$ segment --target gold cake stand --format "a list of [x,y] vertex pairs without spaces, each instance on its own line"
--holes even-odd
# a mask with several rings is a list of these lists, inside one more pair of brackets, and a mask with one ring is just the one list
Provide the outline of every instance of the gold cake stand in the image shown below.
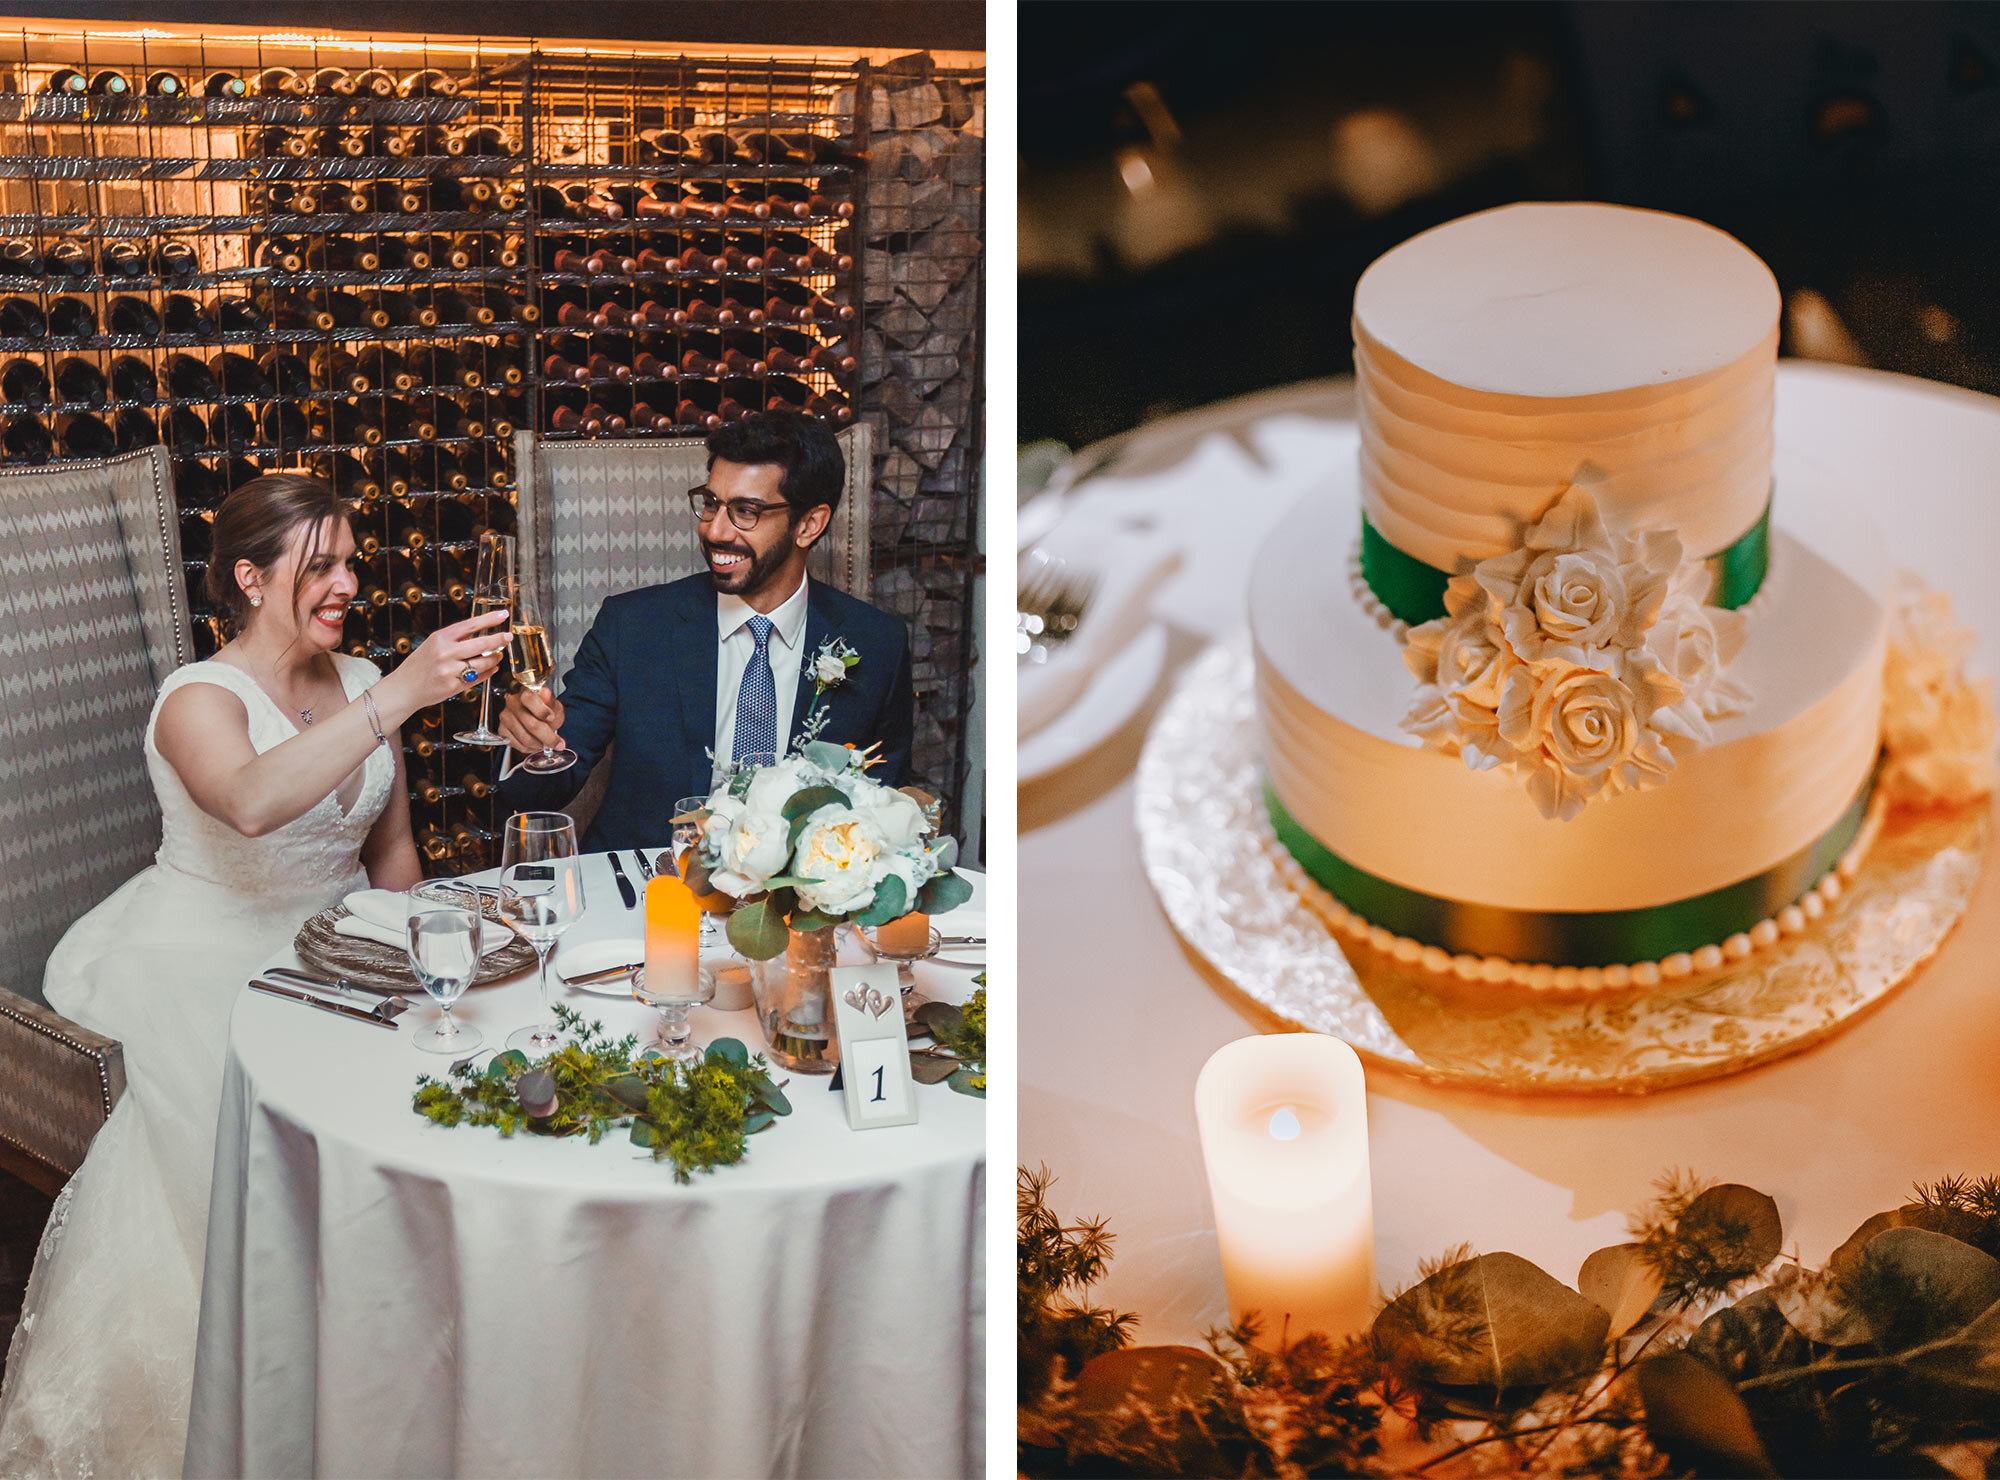
[[1966,910],[1990,833],[1987,808],[1889,813],[1859,872],[1816,924],[1739,962],[1675,982],[1561,1001],[1515,986],[1462,982],[1359,945],[1349,955],[1287,878],[1263,807],[1250,645],[1241,637],[1216,645],[1189,666],[1150,731],[1136,776],[1136,819],[1147,873],[1177,931],[1228,983],[1287,1024],[1340,1037],[1374,1062],[1427,1080],[1518,1092],[1633,1094],[1723,1076],[1800,1051],[1847,1026],[1903,984],[1935,953]]

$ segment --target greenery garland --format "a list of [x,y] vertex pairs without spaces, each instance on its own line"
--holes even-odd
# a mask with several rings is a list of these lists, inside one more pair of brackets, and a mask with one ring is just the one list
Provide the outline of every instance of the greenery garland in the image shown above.
[[412,1109],[440,1125],[494,1127],[506,1138],[520,1131],[549,1136],[586,1135],[593,1145],[612,1129],[628,1126],[632,1143],[650,1149],[654,1160],[672,1161],[676,1182],[689,1183],[692,1172],[737,1163],[746,1153],[746,1139],[792,1109],[761,1055],[753,1058],[741,1041],[726,1037],[709,1044],[700,1063],[683,1067],[650,1048],[638,1056],[636,1034],[611,1042],[601,1021],[585,1022],[580,1012],[556,1003],[553,1015],[572,1039],[544,1058],[532,1060],[515,1049],[500,1053],[481,1071],[470,1058],[451,1063],[444,1079],[418,1076]]
[[911,1013],[910,1031],[930,1034],[935,1046],[910,1048],[912,1073],[917,1082],[925,1084],[944,1082],[956,1092],[983,1098],[986,1090],[986,1006],[985,973],[974,979],[981,984],[963,1007],[937,1001],[925,1001]]
[[1869,1218],[1817,1272],[1781,1256],[1782,1227],[1775,1203],[1752,1188],[1671,1178],[1633,1226],[1634,1240],[1593,1253],[1571,1289],[1519,1256],[1451,1251],[1387,1304],[1367,1334],[1337,1346],[1316,1335],[1265,1347],[1253,1313],[1207,1338],[1207,1348],[1130,1346],[1137,1317],[1091,1305],[1087,1292],[1107,1271],[1113,1238],[1101,1219],[1064,1225],[1047,1206],[1048,1173],[1021,1170],[1018,1195],[1019,1463],[1023,1476],[1620,1476],[2000,1476],[2000,1178],[1920,1184],[1915,1201]]

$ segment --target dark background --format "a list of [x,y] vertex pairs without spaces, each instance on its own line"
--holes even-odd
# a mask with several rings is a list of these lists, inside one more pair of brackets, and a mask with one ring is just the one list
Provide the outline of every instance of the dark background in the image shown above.
[[1124,4],[1031,0],[1021,6],[1021,437],[1079,445],[1187,407],[1299,379],[1350,372],[1352,287],[1369,261],[1408,236],[1460,215],[1517,200],[1593,199],[1686,212],[1731,231],[1769,263],[1787,300],[1783,353],[1867,364],[2000,393],[2000,5],[1934,3]]
[[350,33],[389,32],[447,35],[585,37],[611,40],[983,51],[985,0],[582,0],[570,6],[554,0],[440,0],[428,5],[403,0],[118,0],[114,3],[20,3],[10,0],[0,25],[11,19],[65,19],[149,21],[180,26],[251,25],[270,30],[306,28]]

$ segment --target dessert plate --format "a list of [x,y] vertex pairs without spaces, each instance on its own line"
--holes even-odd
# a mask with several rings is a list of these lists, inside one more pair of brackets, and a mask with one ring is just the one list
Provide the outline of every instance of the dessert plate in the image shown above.
[[592,994],[630,999],[632,995],[630,975],[623,975],[592,982],[578,983],[574,978],[615,967],[644,961],[645,946],[641,937],[590,940],[570,946],[559,946],[551,962],[551,971],[570,989]]
[[1638,1093],[1725,1075],[1800,1051],[1846,1026],[1902,985],[1938,950],[1967,907],[1989,837],[1988,808],[1890,814],[1857,874],[1816,925],[1743,961],[1681,980],[1561,1001],[1513,986],[1469,983],[1424,971],[1359,945],[1349,955],[1290,881],[1265,815],[1248,635],[1238,634],[1190,664],[1153,724],[1136,775],[1136,818],[1146,872],[1176,930],[1226,983],[1287,1024],[1340,1037],[1376,1063],[1426,1079],[1520,1092]]
[[1017,743],[1018,782],[1034,781],[1078,760],[1109,739],[1146,705],[1157,687],[1168,657],[1168,635],[1165,626],[1156,622],[1145,627],[1093,676],[1082,692],[1060,715]]

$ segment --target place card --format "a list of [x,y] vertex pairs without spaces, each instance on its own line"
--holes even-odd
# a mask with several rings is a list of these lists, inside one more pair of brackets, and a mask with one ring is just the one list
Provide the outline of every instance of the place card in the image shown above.
[[918,1116],[897,967],[891,962],[867,965],[834,967],[829,973],[835,1010],[835,1028],[839,1046],[843,1098],[850,1130],[915,1123]]

